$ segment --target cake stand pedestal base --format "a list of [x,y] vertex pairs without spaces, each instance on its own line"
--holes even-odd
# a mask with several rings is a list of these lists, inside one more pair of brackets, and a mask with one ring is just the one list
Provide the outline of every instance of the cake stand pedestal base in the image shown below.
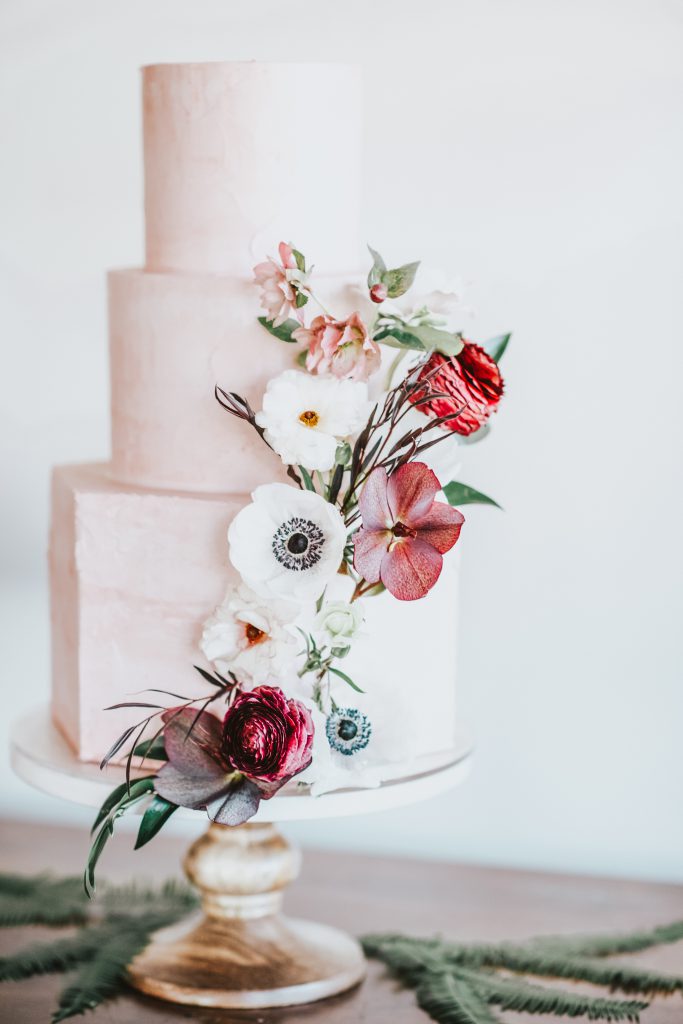
[[213,824],[190,848],[183,864],[187,875],[202,895],[203,912],[155,934],[147,948],[135,958],[128,971],[131,984],[144,993],[177,1003],[234,1009],[261,1008],[302,1004],[337,994],[357,985],[365,975],[365,962],[359,944],[341,931],[322,925],[280,916],[283,889],[299,874],[300,856],[271,824],[246,824],[235,828]]

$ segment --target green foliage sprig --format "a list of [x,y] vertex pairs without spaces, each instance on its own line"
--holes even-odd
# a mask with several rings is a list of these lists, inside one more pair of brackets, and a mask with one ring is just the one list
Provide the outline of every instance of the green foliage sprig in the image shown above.
[[152,932],[173,923],[198,904],[197,897],[187,886],[171,881],[156,889],[131,885],[117,887],[105,886],[101,898],[94,907],[85,894],[80,878],[55,879],[48,876],[29,878],[13,875],[0,875],[0,925],[84,925],[75,933],[32,945],[11,956],[0,958],[0,981],[19,980],[42,974],[74,972],[69,983],[62,991],[52,1018],[53,1024],[94,1008],[125,991],[127,966],[145,946]]
[[620,1021],[638,1021],[640,1012],[649,1006],[645,1000],[597,997],[530,982],[525,976],[582,981],[630,994],[644,995],[667,994],[683,990],[683,976],[669,975],[632,965],[606,961],[609,956],[640,951],[659,944],[673,942],[683,938],[683,921],[670,925],[629,935],[533,939],[523,944],[462,944],[433,939],[416,939],[396,934],[366,936],[362,941],[367,955],[382,960],[397,977],[416,990],[417,1003],[439,1024],[500,1024],[491,1007],[518,1012],[573,1017],[584,1016],[591,1020]]

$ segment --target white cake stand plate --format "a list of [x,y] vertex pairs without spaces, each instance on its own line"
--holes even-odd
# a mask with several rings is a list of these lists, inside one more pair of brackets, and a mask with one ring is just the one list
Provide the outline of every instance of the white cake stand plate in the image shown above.
[[[366,965],[359,943],[341,931],[315,923],[288,918],[280,914],[283,891],[299,873],[300,856],[274,827],[274,822],[343,816],[385,810],[439,795],[463,781],[469,770],[472,747],[463,735],[443,764],[369,789],[347,789],[315,797],[295,787],[261,803],[258,814],[249,823],[236,827],[214,825],[190,847],[183,864],[187,877],[201,891],[203,910],[177,925],[157,932],[146,949],[129,965],[130,982],[144,993],[177,1003],[234,1009],[261,1008],[307,1003],[343,992],[363,980]],[[21,719],[13,729],[11,752],[14,771],[28,783],[48,794],[98,808],[112,788],[124,779],[124,768],[111,765],[102,773],[96,765],[81,763],[53,724],[48,707],[43,706]],[[176,815],[194,816],[205,813],[181,809]]]

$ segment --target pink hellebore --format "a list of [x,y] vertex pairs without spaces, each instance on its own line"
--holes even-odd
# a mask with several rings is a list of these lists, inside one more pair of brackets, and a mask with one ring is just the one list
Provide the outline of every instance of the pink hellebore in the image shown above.
[[253,267],[253,271],[256,282],[262,289],[261,304],[266,312],[267,319],[276,327],[284,323],[295,306],[297,291],[290,279],[296,275],[287,272],[297,272],[297,265],[290,245],[281,241],[278,248],[280,259],[279,263],[271,257]]
[[350,378],[365,382],[381,365],[381,352],[378,344],[369,337],[367,329],[358,313],[354,312],[345,320],[336,320],[322,315],[315,317],[308,328],[302,327],[293,332],[292,336],[295,340],[304,342],[310,346],[305,365],[310,372],[321,374],[328,373],[338,378]]
[[371,472],[358,500],[363,524],[354,537],[354,566],[368,583],[382,582],[393,596],[400,600],[413,600],[423,597],[437,581],[442,568],[442,555],[453,547],[458,539],[465,518],[457,509],[434,499],[441,486],[436,476],[424,463],[414,462],[402,465],[389,476],[381,466]]

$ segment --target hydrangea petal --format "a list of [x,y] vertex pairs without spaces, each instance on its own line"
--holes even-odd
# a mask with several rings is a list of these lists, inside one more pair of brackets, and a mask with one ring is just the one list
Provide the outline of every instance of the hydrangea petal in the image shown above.
[[462,525],[465,520],[463,514],[458,510],[443,502],[434,502],[433,506],[423,518],[417,524],[413,524],[419,538],[425,541],[442,554],[450,550],[458,540]]
[[410,538],[397,543],[386,555],[381,564],[381,581],[393,596],[400,600],[411,601],[424,597],[438,579],[441,572],[443,560],[441,554],[428,543],[417,538]]
[[429,510],[441,486],[436,476],[423,462],[411,462],[404,464],[392,473],[387,483],[386,492],[387,501],[390,509],[393,523],[400,521],[406,525],[414,527],[417,523]]

